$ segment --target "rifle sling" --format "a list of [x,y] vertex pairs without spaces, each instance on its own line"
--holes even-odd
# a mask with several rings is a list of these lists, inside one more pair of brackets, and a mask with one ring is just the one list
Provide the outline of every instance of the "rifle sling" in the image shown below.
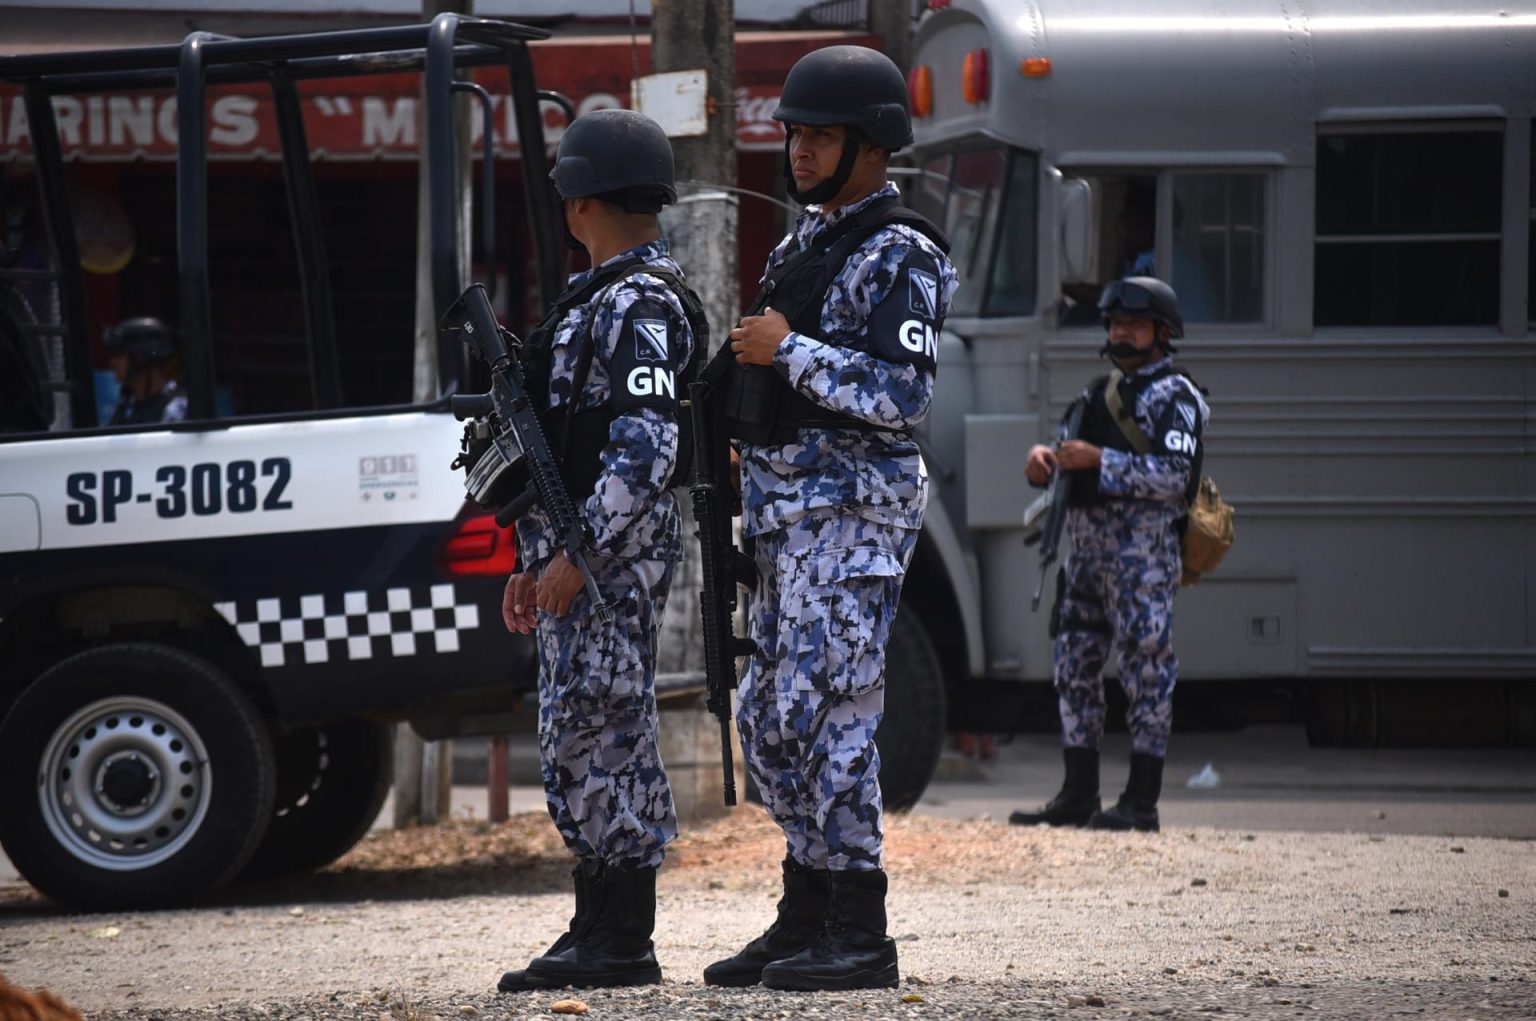
[[[1114,368],[1105,383],[1105,403],[1116,426],[1138,454],[1147,454],[1152,448],[1151,440],[1127,410],[1123,406],[1118,387],[1124,376],[1119,369]],[[1192,504],[1201,480],[1200,470],[1202,458],[1197,458],[1194,463],[1189,484],[1184,497],[1185,506]]]
[[1138,454],[1147,454],[1151,448],[1151,441],[1132,416],[1124,407],[1119,392],[1119,384],[1125,377],[1119,369],[1115,367],[1106,380],[1104,398],[1112,420],[1116,426]]

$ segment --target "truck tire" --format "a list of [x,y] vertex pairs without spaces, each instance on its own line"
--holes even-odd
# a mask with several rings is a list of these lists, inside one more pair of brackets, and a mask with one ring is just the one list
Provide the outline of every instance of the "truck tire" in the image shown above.
[[379,814],[390,787],[392,759],[389,727],[368,720],[345,720],[296,729],[273,737],[277,782],[275,808],[262,841],[243,874],[243,878],[261,878],[320,868],[338,859],[364,836]]
[[259,842],[272,809],[274,767],[266,728],[249,700],[223,671],[201,658],[175,647],[149,643],[116,643],[84,650],[50,667],[22,693],[0,725],[0,797],[0,841],[18,871],[43,894],[60,903],[93,910],[157,906],[194,899],[222,886],[244,866]]
[[904,604],[893,623],[886,654],[886,691],[884,716],[875,738],[881,759],[880,776],[883,806],[890,810],[905,810],[915,805],[932,779],[941,755],[946,732],[945,689],[941,664],[919,616]]

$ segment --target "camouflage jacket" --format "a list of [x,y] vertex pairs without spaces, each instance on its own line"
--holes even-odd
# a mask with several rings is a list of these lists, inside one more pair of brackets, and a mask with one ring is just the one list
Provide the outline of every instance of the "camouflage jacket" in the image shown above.
[[[602,470],[592,494],[572,494],[591,532],[593,551],[602,556],[631,560],[678,560],[681,555],[681,528],[676,499],[666,486],[678,458],[678,373],[688,362],[694,342],[682,304],[662,279],[640,272],[597,292],[589,302],[572,310],[558,326],[552,347],[549,399],[550,410],[570,404],[577,360],[582,344],[595,344],[588,374],[576,407],[586,409],[612,402],[616,411],[601,458]],[[519,563],[525,568],[541,565],[558,547],[547,516],[537,509],[518,521]],[[632,258],[683,275],[663,240],[616,255],[604,266]],[[571,276],[568,288],[581,287],[593,270]]]
[[[822,406],[892,430],[911,430],[924,418],[930,405],[936,367],[937,337],[958,282],[953,265],[929,238],[907,225],[890,225],[869,236],[836,274],[823,302],[818,337],[792,332],[780,343],[773,364],[792,387]],[[876,522],[910,528],[920,528],[927,492],[927,474],[914,439],[901,431],[820,428],[800,430],[797,443],[779,446],[742,445],[743,531],[754,534],[783,527],[808,511],[826,507],[847,509]],[[818,206],[808,206],[792,230],[769,256],[765,276],[826,229],[878,198],[900,194],[890,183],[861,202],[824,214]]]
[[[1185,515],[1185,495],[1201,457],[1204,430],[1211,414],[1206,401],[1194,384],[1175,371],[1141,388],[1131,413],[1152,444],[1147,454],[1103,448],[1097,481],[1099,495],[1106,498],[1087,506],[1072,506],[1067,514],[1067,527],[1075,551],[1095,549],[1123,553],[1148,546],[1148,538],[1166,533]],[[1130,379],[1152,375],[1172,365],[1171,356],[1142,367]],[[1092,399],[1092,385],[1082,390],[1081,399]]]

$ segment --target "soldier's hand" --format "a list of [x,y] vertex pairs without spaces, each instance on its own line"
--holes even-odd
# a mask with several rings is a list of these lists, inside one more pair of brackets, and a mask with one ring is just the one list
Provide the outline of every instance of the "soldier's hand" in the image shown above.
[[1085,441],[1075,439],[1063,441],[1056,450],[1056,460],[1064,470],[1074,470],[1098,468],[1101,462],[1101,448]]
[[744,317],[729,336],[731,349],[736,355],[738,363],[771,366],[778,347],[791,331],[784,316],[771,308],[766,308],[763,315]]
[[1042,486],[1046,484],[1053,473],[1057,463],[1055,454],[1050,447],[1038,444],[1030,449],[1025,471],[1028,481],[1037,486]]
[[513,573],[509,578],[505,589],[502,610],[504,622],[508,630],[514,633],[527,634],[536,628],[537,621],[535,607],[536,580],[530,572]]
[[538,580],[536,589],[537,605],[539,609],[558,617],[567,615],[575,596],[583,589],[584,579],[580,570],[573,565],[562,550],[551,559]]

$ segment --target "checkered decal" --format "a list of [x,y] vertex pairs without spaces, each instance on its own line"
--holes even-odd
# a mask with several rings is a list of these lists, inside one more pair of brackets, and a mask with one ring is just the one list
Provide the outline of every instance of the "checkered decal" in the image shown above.
[[376,657],[458,652],[460,631],[479,627],[478,607],[474,603],[458,604],[453,584],[437,584],[429,588],[419,606],[420,589],[394,588],[379,592],[354,591],[337,594],[291,596],[214,604],[248,646],[258,649],[262,667],[372,659]]

